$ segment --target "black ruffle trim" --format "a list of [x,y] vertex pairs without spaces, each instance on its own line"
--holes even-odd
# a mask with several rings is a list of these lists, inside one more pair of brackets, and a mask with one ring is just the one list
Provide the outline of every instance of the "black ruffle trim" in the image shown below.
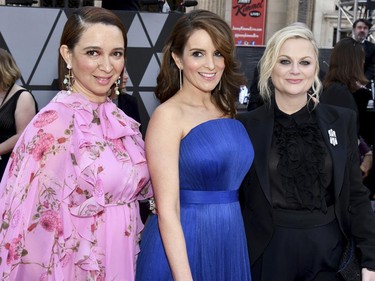
[[278,148],[279,160],[277,169],[281,177],[283,189],[286,191],[286,202],[300,207],[300,208],[312,210],[319,209],[326,213],[327,205],[325,199],[326,191],[323,184],[326,152],[322,144],[322,138],[321,133],[316,123],[304,123],[298,124],[292,119],[287,127],[276,121],[274,133],[276,138],[276,144]]

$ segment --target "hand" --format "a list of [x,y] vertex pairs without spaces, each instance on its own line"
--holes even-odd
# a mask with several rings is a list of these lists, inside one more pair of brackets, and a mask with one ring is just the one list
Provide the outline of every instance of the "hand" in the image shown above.
[[372,167],[372,162],[373,160],[372,151],[371,154],[366,154],[363,159],[362,164],[361,162],[360,168],[362,172],[363,178],[367,177]]
[[362,268],[362,281],[375,281],[375,271],[371,271],[365,268]]

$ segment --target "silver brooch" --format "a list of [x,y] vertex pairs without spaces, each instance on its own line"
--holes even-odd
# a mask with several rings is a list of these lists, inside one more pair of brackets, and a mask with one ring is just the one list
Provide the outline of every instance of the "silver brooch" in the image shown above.
[[330,143],[334,146],[335,146],[339,143],[337,141],[336,132],[334,130],[330,129],[331,130],[328,130],[329,137],[330,139]]

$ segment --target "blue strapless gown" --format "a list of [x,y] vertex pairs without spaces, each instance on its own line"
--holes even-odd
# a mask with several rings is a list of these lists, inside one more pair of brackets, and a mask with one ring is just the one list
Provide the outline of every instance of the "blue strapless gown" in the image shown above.
[[[232,119],[215,119],[203,123],[193,128],[181,141],[179,165],[180,181],[180,217],[185,237],[190,267],[195,281],[247,281],[251,280],[246,240],[242,216],[238,199],[238,190],[241,183],[252,163],[254,155],[253,148],[247,133],[243,126],[239,121]],[[151,215],[146,223],[141,242],[141,252],[138,258],[136,277],[136,281],[162,281],[173,280],[161,239],[158,227],[157,215]]]

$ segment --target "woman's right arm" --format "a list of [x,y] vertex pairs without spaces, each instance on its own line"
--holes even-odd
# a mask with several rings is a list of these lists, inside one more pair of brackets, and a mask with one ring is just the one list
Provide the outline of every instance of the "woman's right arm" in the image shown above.
[[189,281],[193,280],[189,264],[184,235],[181,224],[180,219],[179,186],[179,177],[178,166],[180,142],[182,138],[182,129],[180,124],[181,114],[178,109],[174,108],[167,104],[162,104],[154,112],[148,126],[145,143],[146,147],[146,154],[152,182],[156,204],[159,227],[163,243],[173,277],[175,281]]
[[19,97],[17,104],[16,109],[14,113],[16,125],[16,134],[12,136],[4,142],[0,143],[0,155],[2,155],[11,152],[23,131],[35,115],[36,114],[35,103],[31,93],[25,90]]

